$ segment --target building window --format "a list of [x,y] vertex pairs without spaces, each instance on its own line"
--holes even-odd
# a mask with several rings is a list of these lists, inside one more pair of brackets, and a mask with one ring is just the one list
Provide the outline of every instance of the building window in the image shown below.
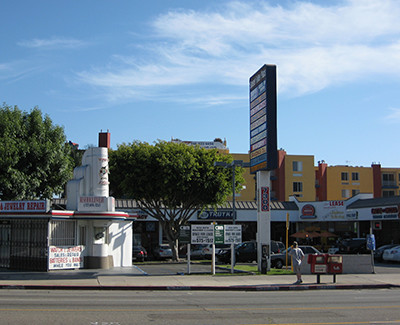
[[300,161],[293,161],[293,171],[300,172],[302,171],[302,162]]
[[395,191],[391,191],[392,190],[388,191],[383,191],[382,194],[383,197],[390,197],[395,196]]
[[50,237],[49,239],[50,245],[57,246],[72,246],[76,244],[76,226],[77,224],[75,220],[52,220],[50,223]]
[[348,173],[346,172],[342,172],[341,175],[341,180],[344,181],[348,181]]
[[360,193],[360,190],[356,189],[353,189],[352,192],[352,196],[354,196]]
[[348,198],[350,197],[350,193],[349,189],[343,189],[342,192],[342,198]]
[[394,181],[394,175],[392,174],[382,174],[383,181]]
[[302,182],[293,182],[293,192],[302,192],[303,190]]
[[353,172],[352,175],[352,181],[358,181],[359,179],[359,173],[357,172]]
[[383,186],[394,186],[395,184],[395,176],[392,172],[391,174],[382,174]]

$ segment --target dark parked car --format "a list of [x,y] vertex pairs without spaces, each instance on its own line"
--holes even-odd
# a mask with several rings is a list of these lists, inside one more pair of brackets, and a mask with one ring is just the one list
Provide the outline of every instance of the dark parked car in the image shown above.
[[[280,269],[285,265],[286,261],[286,251],[285,249],[282,253],[276,254],[271,255],[271,267],[277,268]],[[310,254],[322,254],[317,249],[312,246],[309,246],[301,245],[298,247],[302,250],[305,255]],[[288,254],[288,265],[291,265],[291,258]]]
[[145,248],[141,246],[134,246],[133,249],[133,260],[139,261],[142,262],[146,260],[147,258],[147,252]]
[[[250,262],[257,261],[257,242],[253,241],[248,241],[240,244],[236,246],[235,250],[236,256],[236,262]],[[219,262],[229,263],[231,260],[231,253],[230,249],[222,249],[217,254],[217,258]],[[286,248],[283,243],[278,241],[271,241],[271,255],[279,253]]]
[[370,253],[366,246],[367,242],[366,238],[352,238],[348,239],[344,239],[340,242],[338,246],[339,250],[337,253],[340,254],[363,254]]
[[[244,242],[240,244],[235,247],[236,260],[234,261],[239,262],[252,262],[257,260],[257,243],[254,241],[247,241],[249,242]],[[231,250],[229,249],[221,249],[217,254],[217,258],[219,262],[225,263],[229,263],[231,260]]]
[[285,245],[280,241],[271,241],[271,253],[275,254],[280,253],[286,249]]

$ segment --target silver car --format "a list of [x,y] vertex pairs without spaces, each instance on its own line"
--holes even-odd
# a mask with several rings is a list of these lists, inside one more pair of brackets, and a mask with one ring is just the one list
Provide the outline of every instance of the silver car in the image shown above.
[[154,249],[153,254],[154,252],[154,257],[159,260],[163,260],[172,258],[172,251],[169,245],[167,244],[161,244]]

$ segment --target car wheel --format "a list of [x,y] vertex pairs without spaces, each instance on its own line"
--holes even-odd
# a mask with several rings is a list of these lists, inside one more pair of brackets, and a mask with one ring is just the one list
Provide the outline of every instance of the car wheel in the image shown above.
[[282,269],[283,265],[283,261],[279,259],[277,260],[276,260],[275,264],[275,268],[280,269]]

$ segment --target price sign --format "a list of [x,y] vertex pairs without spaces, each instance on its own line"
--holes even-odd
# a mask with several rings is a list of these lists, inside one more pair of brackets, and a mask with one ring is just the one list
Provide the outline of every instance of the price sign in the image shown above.
[[268,211],[270,210],[269,203],[269,187],[261,187],[261,211],[263,212]]

